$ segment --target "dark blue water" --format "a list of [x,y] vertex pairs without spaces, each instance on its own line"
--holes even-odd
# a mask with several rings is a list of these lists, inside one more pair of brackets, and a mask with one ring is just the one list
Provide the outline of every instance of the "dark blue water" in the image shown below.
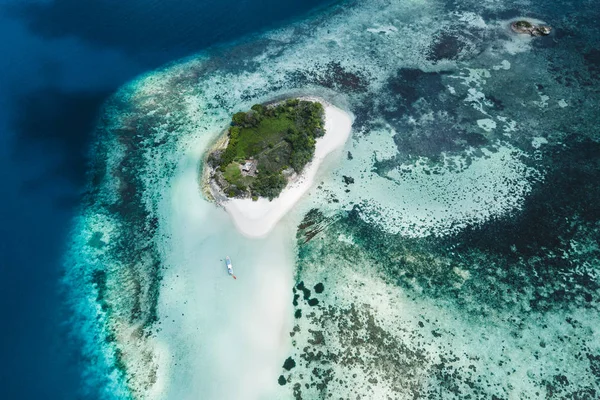
[[48,1],[0,0],[0,144],[0,309],[3,313],[0,334],[0,399],[81,399],[79,370],[82,363],[78,356],[77,344],[69,339],[68,315],[62,304],[59,281],[62,273],[61,257],[65,248],[71,221],[83,190],[87,150],[96,116],[103,101],[122,84],[138,74],[212,45],[231,40],[284,23],[330,2],[325,0],[214,0],[204,1],[184,0],[154,1],[140,0],[64,0]]

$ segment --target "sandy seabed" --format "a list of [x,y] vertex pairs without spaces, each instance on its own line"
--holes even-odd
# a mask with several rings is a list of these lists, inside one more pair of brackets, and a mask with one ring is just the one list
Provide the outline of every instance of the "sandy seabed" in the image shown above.
[[[289,352],[290,341],[287,333],[292,327],[292,315],[289,289],[293,284],[293,240],[284,226],[276,227],[274,232],[267,237],[259,239],[248,238],[238,232],[225,212],[200,196],[197,183],[197,161],[205,148],[201,143],[182,160],[161,210],[166,238],[162,248],[162,258],[168,267],[163,278],[159,309],[161,328],[154,341],[158,370],[156,382],[148,398],[196,400],[201,393],[203,399],[277,398],[280,388],[276,380],[283,362]],[[228,276],[224,259],[228,254],[232,259],[237,281]]]
[[351,114],[320,99],[309,98],[310,100],[322,102],[325,110],[325,135],[317,140],[314,158],[305,168],[301,175],[285,188],[279,196],[271,201],[262,197],[256,201],[249,199],[235,199],[226,201],[223,206],[232,218],[237,229],[244,235],[248,237],[265,237],[292,208],[312,186],[320,165],[329,154],[342,147],[350,135],[353,118]]

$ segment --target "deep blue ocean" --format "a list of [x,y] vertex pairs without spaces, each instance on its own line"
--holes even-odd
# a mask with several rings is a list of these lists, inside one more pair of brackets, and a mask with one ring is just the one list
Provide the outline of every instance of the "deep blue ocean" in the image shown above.
[[0,0],[0,120],[0,169],[1,179],[0,216],[0,308],[3,314],[0,335],[0,399],[79,399],[80,364],[76,343],[70,340],[59,285],[62,272],[61,258],[66,246],[71,222],[79,203],[85,180],[86,155],[96,117],[103,102],[121,85],[139,74],[213,45],[233,40],[269,28],[314,11],[331,0],[215,0],[201,1],[185,0],[153,1],[141,0]]

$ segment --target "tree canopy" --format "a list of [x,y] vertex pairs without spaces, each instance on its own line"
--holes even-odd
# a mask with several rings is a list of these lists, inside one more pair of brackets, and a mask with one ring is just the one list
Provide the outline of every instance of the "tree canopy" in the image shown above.
[[[254,197],[265,197],[272,199],[279,195],[288,182],[282,171],[291,168],[299,174],[314,155],[316,139],[324,134],[323,116],[325,111],[320,103],[294,99],[289,99],[284,102],[273,105],[254,104],[248,112],[241,111],[234,114],[228,132],[229,140],[227,148],[218,157],[213,153],[210,158],[217,163],[220,170],[216,173],[224,174],[228,171],[226,181],[229,187],[223,187],[224,191],[232,196],[247,195]],[[252,176],[232,173],[232,166],[239,166],[247,160],[253,160],[258,163],[257,173]]]

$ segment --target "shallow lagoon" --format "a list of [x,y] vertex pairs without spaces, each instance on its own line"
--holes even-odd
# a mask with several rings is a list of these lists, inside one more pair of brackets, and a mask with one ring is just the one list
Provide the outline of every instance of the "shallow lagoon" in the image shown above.
[[[289,226],[283,224],[266,239],[248,239],[236,230],[227,214],[199,196],[199,183],[197,177],[197,157],[190,157],[176,176],[169,199],[165,200],[164,211],[170,224],[164,236],[168,238],[161,245],[167,270],[163,279],[159,307],[161,327],[156,339],[164,350],[156,361],[158,365],[158,382],[167,386],[161,397],[177,399],[194,399],[200,394],[209,398],[242,398],[246,396],[255,398],[275,390],[278,383],[271,377],[279,371],[278,365],[288,350],[287,332],[291,329],[291,306],[288,289],[293,283],[292,276],[293,244]],[[225,254],[232,258],[237,281],[228,276],[224,264]]]

